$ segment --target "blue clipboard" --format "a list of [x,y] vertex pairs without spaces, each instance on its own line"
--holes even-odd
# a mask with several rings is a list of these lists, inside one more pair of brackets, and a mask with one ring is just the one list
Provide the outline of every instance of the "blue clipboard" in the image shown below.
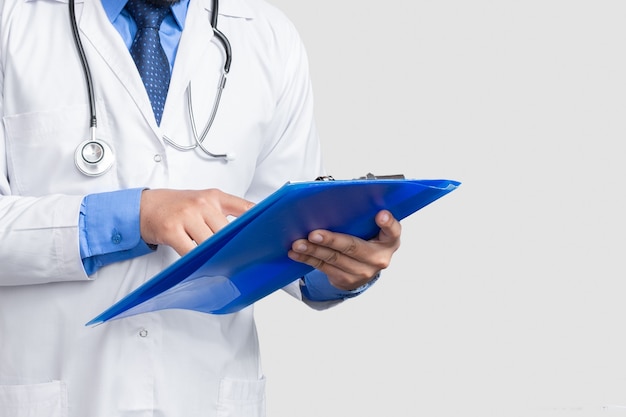
[[120,318],[163,309],[188,309],[213,314],[224,314],[236,312],[296,280],[311,271],[313,267],[290,260],[286,255],[294,241],[307,236],[311,230],[322,229],[354,235],[364,239],[374,238],[379,230],[374,221],[376,213],[387,208],[399,221],[457,188],[461,182],[450,180],[358,179],[351,180],[316,181],[288,183],[233,221],[203,243],[104,311],[85,325],[93,325]]

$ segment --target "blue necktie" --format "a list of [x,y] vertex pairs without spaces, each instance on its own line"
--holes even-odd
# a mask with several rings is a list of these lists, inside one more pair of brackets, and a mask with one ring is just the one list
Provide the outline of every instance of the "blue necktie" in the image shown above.
[[141,76],[151,102],[156,121],[160,125],[161,120],[170,80],[170,69],[169,62],[160,42],[159,28],[164,18],[170,11],[169,6],[156,6],[143,0],[129,0],[125,8],[135,21],[137,25],[137,32],[130,49],[131,55],[135,62]]

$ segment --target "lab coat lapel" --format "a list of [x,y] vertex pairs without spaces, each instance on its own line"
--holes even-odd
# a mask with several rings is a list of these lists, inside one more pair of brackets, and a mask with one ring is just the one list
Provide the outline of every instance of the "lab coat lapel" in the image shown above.
[[[198,68],[197,63],[198,59],[189,59],[189,57],[200,57],[207,53],[211,53],[215,54],[216,68],[218,68],[219,62],[223,62],[223,58],[220,54],[221,48],[211,47],[212,42],[217,42],[217,40],[213,40],[214,35],[210,22],[211,17],[210,2],[206,0],[190,0],[189,7],[185,24],[185,28],[182,34],[170,83],[168,95],[178,96],[184,92],[195,73],[205,71],[204,76],[212,76],[207,73],[205,68]],[[166,102],[166,108],[164,113],[167,113],[167,108],[168,104]]]
[[[127,90],[141,112],[154,130],[158,130],[151,105],[143,83],[130,54],[122,39],[108,19],[99,1],[79,1],[76,6],[77,10],[77,17],[83,43],[89,42]],[[95,78],[93,86],[97,89],[97,80]],[[88,58],[90,63],[96,61]],[[96,71],[92,68],[95,77]],[[82,5],[82,12],[79,10]]]

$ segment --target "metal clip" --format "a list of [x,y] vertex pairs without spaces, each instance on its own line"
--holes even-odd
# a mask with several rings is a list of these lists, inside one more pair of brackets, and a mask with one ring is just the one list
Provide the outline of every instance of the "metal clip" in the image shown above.
[[402,174],[391,175],[387,175],[377,176],[371,173],[368,173],[367,175],[363,177],[359,177],[358,179],[405,179],[405,176]]

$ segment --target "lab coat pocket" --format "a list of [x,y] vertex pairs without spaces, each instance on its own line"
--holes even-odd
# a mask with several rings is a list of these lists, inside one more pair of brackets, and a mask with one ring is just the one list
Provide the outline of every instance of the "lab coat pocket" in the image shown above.
[[225,378],[220,383],[217,413],[217,417],[239,417],[243,416],[250,417],[265,417],[265,377],[258,380],[239,380]]
[[[36,196],[55,193],[78,194],[114,189],[117,182],[114,168],[100,177],[89,177],[81,173],[76,166],[75,157],[77,146],[90,137],[89,126],[89,108],[84,105],[75,105],[56,109],[5,116],[3,120],[6,134],[8,173],[10,182],[15,194]],[[106,117],[99,117],[97,138],[109,143]]]
[[24,385],[0,385],[0,417],[68,417],[68,411],[67,390],[65,384],[61,381],[53,381],[47,383]]

